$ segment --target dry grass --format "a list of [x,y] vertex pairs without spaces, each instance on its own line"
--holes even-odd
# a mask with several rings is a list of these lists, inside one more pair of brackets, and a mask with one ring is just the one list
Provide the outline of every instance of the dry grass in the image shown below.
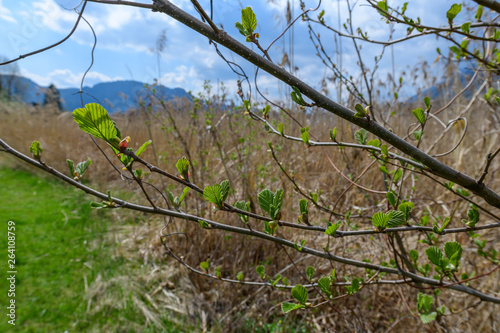
[[[166,220],[156,217],[136,216],[138,224],[112,236],[123,245],[122,254],[140,262],[137,274],[106,281],[96,280],[88,288],[88,301],[98,307],[112,306],[119,309],[126,302],[125,295],[114,294],[117,289],[132,291],[135,306],[161,330],[162,317],[167,310],[190,319],[202,330],[227,331],[243,330],[249,318],[260,325],[282,319],[286,325],[294,324],[312,331],[355,331],[388,332],[446,331],[453,332],[492,331],[499,328],[498,308],[488,303],[475,304],[476,299],[454,291],[443,290],[439,301],[461,314],[446,316],[426,327],[409,313],[406,304],[415,312],[416,294],[421,291],[406,285],[368,287],[351,297],[341,299],[314,311],[299,311],[282,318],[279,304],[291,297],[289,292],[255,287],[243,287],[222,283],[190,273],[165,254],[158,235]],[[293,171],[298,185],[307,192],[321,190],[321,202],[332,209],[337,199],[336,212],[353,212],[352,223],[363,229],[371,229],[371,214],[387,209],[384,195],[372,194],[355,187],[344,193],[349,185],[333,168],[329,159],[345,174],[352,174],[355,179],[372,160],[366,151],[307,148],[301,143],[294,143],[267,134],[262,125],[237,112],[229,113],[218,110],[216,98],[198,110],[184,100],[169,104],[158,112],[135,111],[124,115],[112,115],[122,133],[132,138],[131,147],[137,147],[150,138],[154,143],[144,156],[148,160],[174,174],[175,162],[182,156],[189,156],[193,165],[191,179],[202,188],[228,178],[234,191],[228,201],[250,200],[254,211],[258,212],[257,193],[264,188],[284,189],[283,221],[297,221],[299,196],[267,151],[267,141],[272,141],[278,151],[277,155],[286,170]],[[168,246],[194,267],[210,257],[211,267],[221,266],[223,276],[233,278],[242,270],[246,279],[259,281],[255,265],[265,263],[267,275],[273,276],[279,272],[293,283],[305,283],[303,273],[306,266],[314,266],[317,270],[316,276],[328,275],[334,267],[340,280],[348,276],[365,277],[365,270],[321,260],[253,238],[205,230],[186,221],[176,220],[169,224],[167,232],[184,232],[185,236],[178,235],[167,238]],[[74,123],[69,113],[59,114],[53,110],[0,105],[0,136],[15,148],[27,154],[30,143],[38,139],[44,148],[43,157],[47,163],[61,170],[66,170],[66,157],[80,162],[88,156],[94,160],[88,175],[89,182],[104,192],[109,188],[135,193],[132,201],[145,203],[136,186],[121,180],[92,142]],[[468,133],[460,147],[440,160],[471,176],[479,176],[486,154],[498,145],[498,124],[493,121],[479,100],[465,115],[470,121]],[[460,218],[466,218],[467,204],[423,176],[406,178],[401,195],[415,203],[414,216],[417,222],[425,211],[433,216],[455,216],[450,227],[460,227]],[[376,264],[391,258],[383,235],[341,238],[329,241],[326,235],[280,229],[281,236],[294,241],[307,240],[306,244],[321,249],[328,241],[333,254],[356,259],[369,259]],[[328,141],[328,129],[337,126],[339,140],[353,142],[357,128],[321,111],[310,115],[295,110],[296,118],[322,140]],[[473,270],[480,274],[493,267],[475,253],[476,247],[467,234],[440,236],[440,247],[447,241],[459,241],[464,249],[464,264],[469,274]],[[223,212],[214,213],[201,197],[191,191],[186,199],[188,212],[233,225],[241,225],[237,217]],[[403,137],[412,121],[411,105],[400,105],[388,125]],[[359,181],[362,186],[382,191],[385,184],[375,162]],[[471,283],[473,287],[498,296],[500,276],[499,271]],[[462,128],[458,125],[437,142],[434,152],[444,152],[458,142]],[[427,245],[417,242],[425,237],[421,234],[404,234],[403,241],[408,249],[418,249],[422,258]],[[171,181],[149,174],[145,179],[161,188],[169,188],[178,196],[183,189]],[[426,129],[426,138],[421,148],[425,151],[441,133],[443,129],[431,122]],[[469,101],[460,99],[440,118],[445,122],[462,112]],[[324,226],[327,221],[335,221],[334,217],[313,208],[310,215],[314,224]],[[500,189],[497,178],[500,162],[492,163],[486,184],[494,189]],[[276,113],[271,119],[285,124],[285,132],[300,136],[300,128]],[[491,248],[499,239],[498,231],[481,232]],[[98,142],[117,167],[115,159],[102,142]],[[151,191],[157,203],[166,206],[160,195]],[[494,222],[487,215],[481,214],[481,223]],[[260,228],[258,221],[251,221],[254,228]],[[291,266],[289,256],[297,262]]]

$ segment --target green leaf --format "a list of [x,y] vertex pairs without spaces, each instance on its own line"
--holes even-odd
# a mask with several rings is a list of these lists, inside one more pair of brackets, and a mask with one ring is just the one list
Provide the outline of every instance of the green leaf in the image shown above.
[[305,271],[306,273],[307,278],[311,281],[315,273],[316,269],[313,267],[312,266],[308,266]]
[[301,137],[303,141],[306,145],[308,145],[310,144],[309,139],[309,128],[307,127],[301,129]]
[[475,16],[476,21],[480,21],[483,13],[483,6],[481,5],[479,5],[476,13]]
[[229,182],[225,179],[220,185],[216,184],[212,186],[206,186],[203,192],[203,195],[207,200],[215,205],[216,209],[222,209],[229,192]]
[[229,193],[230,188],[229,181],[227,180],[223,180],[220,185],[221,187],[221,191],[222,201],[224,201],[226,200]]
[[135,176],[136,179],[142,179],[142,175],[143,173],[142,169],[137,169],[132,171],[134,176]]
[[[234,204],[235,207],[241,210],[246,211],[248,212],[250,209],[250,202],[240,201]],[[243,214],[237,213],[240,218],[244,223],[248,223],[249,218],[248,216]]]
[[181,196],[178,200],[178,205],[180,205],[189,191],[190,189],[189,187],[185,187]]
[[202,228],[206,229],[210,229],[211,227],[209,223],[203,220],[198,220],[199,223]]
[[466,33],[470,33],[470,30],[471,22],[465,22],[467,23],[463,23],[461,27],[461,30]]
[[265,279],[265,267],[263,265],[259,265],[256,267],[256,271],[262,279]]
[[36,160],[40,160],[41,155],[43,151],[43,150],[39,141],[33,141],[31,145],[30,146],[29,150],[33,155],[33,156]]
[[393,178],[393,182],[396,183],[400,178],[401,180],[401,178],[403,174],[402,169],[397,169],[394,174]]
[[430,98],[426,96],[425,98],[424,96],[424,102],[426,106],[426,107],[428,111],[431,107]]
[[469,196],[470,196],[470,194],[467,190],[459,188],[455,191],[459,194],[466,197]]
[[308,293],[306,288],[299,284],[292,288],[291,294],[292,292],[292,297],[297,300],[300,304],[305,304],[308,298]]
[[396,195],[395,195],[394,191],[391,190],[386,193],[386,197],[390,205],[394,207],[396,205],[397,201]]
[[98,209],[107,208],[108,206],[108,205],[104,203],[92,202],[91,201],[90,207],[93,209]]
[[355,138],[358,143],[364,145],[366,144],[369,132],[367,130],[363,129],[359,129],[359,130],[355,132]]
[[391,228],[397,227],[402,225],[406,222],[405,219],[405,215],[403,212],[399,211],[390,211],[391,215],[391,217],[387,224],[388,227]]
[[148,145],[149,146],[152,142],[152,140],[149,140],[143,144],[135,153],[136,156],[139,156],[144,152]]
[[75,175],[74,162],[72,160],[68,159],[66,160],[70,173],[71,177],[75,177]]
[[262,210],[269,214],[270,214],[270,207],[274,200],[274,193],[268,189],[263,189],[258,195],[258,201],[260,206]]
[[247,7],[247,8],[241,10],[242,15],[241,16],[243,28],[244,27],[251,35],[256,28],[257,24],[257,22],[256,16],[254,13],[251,7]]
[[425,251],[428,258],[430,262],[437,266],[441,266],[444,257],[441,251],[437,247],[433,246],[431,246]]
[[337,142],[336,138],[337,134],[337,129],[335,126],[334,129],[329,131],[330,133],[330,137],[333,142]]
[[354,116],[360,118],[368,117],[366,116],[368,115],[365,109],[361,104],[356,104],[355,106],[355,110],[356,112]]
[[383,144],[381,147],[381,151],[385,157],[388,157],[389,156],[389,152],[387,146],[388,145]]
[[430,311],[432,307],[433,300],[434,299],[430,296],[422,293],[418,293],[417,298],[417,308],[420,314],[421,313],[426,313]]
[[207,260],[200,263],[200,267],[207,273],[210,266],[208,258]]
[[462,248],[460,243],[453,241],[455,242],[449,242],[445,243],[444,248],[445,255],[452,261],[458,262],[460,260],[462,252]]
[[386,1],[378,1],[377,3],[377,7],[386,12],[388,11],[388,9]]
[[189,181],[189,172],[188,174],[189,166],[189,162],[188,160],[185,156],[183,157],[177,161],[176,165],[177,171],[178,169],[179,174],[184,180]]
[[106,110],[98,104],[94,103],[89,103],[83,108],[76,109],[72,112],[75,121],[83,131],[103,140],[116,149],[119,150],[120,136],[119,138],[116,125],[110,118]]
[[323,277],[318,280],[318,285],[323,293],[327,295],[328,298],[330,298],[332,294],[331,293],[331,281],[329,277]]
[[467,212],[468,217],[468,221],[467,225],[472,228],[475,227],[476,224],[479,220],[479,212],[477,206],[473,205],[471,205]]
[[245,36],[245,37],[249,35],[250,35],[250,33],[246,31],[246,30],[240,22],[236,22],[235,25],[236,29],[237,28],[241,35]]
[[380,147],[380,140],[376,139],[374,139],[367,142],[367,144],[371,146],[378,147],[376,148]]
[[460,13],[462,5],[460,4],[453,4],[449,10],[447,11],[446,16],[448,20],[450,25],[451,25],[455,17]]
[[360,282],[358,278],[353,278],[351,282],[351,286],[349,287],[345,287],[349,295],[352,295],[359,291],[360,283]]
[[410,212],[414,208],[414,204],[411,202],[403,202],[398,206],[398,210],[404,213],[405,222],[406,221],[408,221]]
[[215,271],[217,278],[221,278],[221,267],[217,267],[216,266]]
[[293,86],[292,87],[293,91],[291,93],[291,97],[294,102],[302,106],[307,106],[307,104],[304,100],[300,91],[297,87]]
[[334,236],[336,231],[340,226],[342,222],[340,219],[337,223],[331,225],[326,229],[325,234],[330,236]]
[[285,314],[290,312],[294,310],[304,308],[304,305],[300,304],[284,302],[281,305],[282,312]]
[[435,312],[428,312],[430,313],[420,314],[420,318],[422,322],[422,323],[427,324],[431,322],[436,319],[437,315],[437,313]]
[[[73,175],[76,177],[81,178],[85,173],[88,168],[92,163],[92,160],[89,158],[86,159],[88,160],[78,163],[77,165]],[[75,173],[76,171],[76,175]],[[72,161],[71,162],[72,164]],[[71,171],[71,168],[70,169]]]
[[278,131],[283,137],[284,135],[284,125],[283,123],[279,123],[278,126]]
[[423,109],[419,108],[412,110],[412,112],[415,117],[420,123],[420,124],[424,125],[426,120],[425,113]]
[[241,271],[237,273],[236,278],[237,280],[241,282],[243,278],[243,272]]
[[416,250],[410,250],[409,254],[411,259],[413,262],[417,262],[417,261],[419,257],[419,252]]
[[388,221],[391,219],[392,214],[390,214],[388,215],[381,212],[377,212],[379,213],[375,213],[372,217],[372,225],[380,231],[384,230],[387,226]]
[[299,202],[299,207],[301,215],[308,214],[308,204],[309,204],[308,200],[304,199],[300,199]]

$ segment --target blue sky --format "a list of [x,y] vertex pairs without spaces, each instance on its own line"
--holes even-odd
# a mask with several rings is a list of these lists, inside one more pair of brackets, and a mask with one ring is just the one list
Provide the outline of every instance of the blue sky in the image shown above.
[[[138,8],[131,7],[88,3],[85,16],[95,29],[98,40],[95,53],[95,63],[84,83],[91,86],[100,82],[129,79],[150,83],[158,76],[157,58],[153,50],[160,32],[166,30],[167,42],[160,59],[161,83],[169,87],[180,87],[195,92],[200,91],[205,80],[223,81],[231,93],[235,91],[237,78],[209,45],[206,39],[165,15]],[[30,0],[24,1],[0,0],[0,55],[9,58],[46,46],[64,37],[71,29],[78,15],[74,11],[65,9],[80,4],[78,0]],[[83,74],[90,63],[90,55],[93,43],[93,37],[87,25],[82,22],[70,40],[52,50],[21,60],[18,64],[23,75],[44,86],[52,83],[61,88],[78,86]],[[243,42],[245,37],[239,35],[233,24],[240,19],[241,8],[252,6],[257,15],[261,44],[266,45],[278,35],[283,26],[283,16],[287,0],[266,1],[262,0],[214,0],[214,22],[223,25],[225,30]],[[299,21],[295,27],[295,62],[299,69],[298,76],[317,88],[325,74],[324,66],[317,57],[308,36],[306,25]],[[436,42],[434,37],[426,37],[394,46],[396,72],[410,65],[425,60],[432,62],[436,56]],[[454,1],[419,0],[410,2],[408,14],[422,17],[423,21],[432,24],[446,22],[446,11]],[[383,39],[387,36],[388,26],[361,0],[357,4],[353,18],[354,25],[368,31],[371,37]],[[355,76],[358,72],[354,51],[350,42],[344,39],[342,53],[343,67]],[[325,20],[337,28],[337,0],[323,0],[321,8],[326,11]],[[279,86],[278,81],[262,73],[258,78],[261,90],[270,92],[275,97]],[[363,51],[369,65],[382,48],[378,46],[363,44]],[[279,40],[270,50],[274,61],[279,63],[283,54],[283,41]],[[387,52],[379,70],[382,76],[391,70],[390,56]],[[173,3],[197,16],[189,0],[174,0]],[[319,28],[328,48],[333,51],[333,35]],[[345,1],[340,1],[341,20],[345,22],[347,13]],[[240,58],[224,50],[225,57],[244,63]],[[253,78],[254,69],[249,65],[244,65],[247,74]],[[318,2],[306,0],[306,8],[315,7]],[[205,9],[209,9],[209,1],[199,1]],[[295,14],[300,12],[296,1]],[[395,4],[404,1],[391,1]],[[400,35],[405,31],[395,32]]]

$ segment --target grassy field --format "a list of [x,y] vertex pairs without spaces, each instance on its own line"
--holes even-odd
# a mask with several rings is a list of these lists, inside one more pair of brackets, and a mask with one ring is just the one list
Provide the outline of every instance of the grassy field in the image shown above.
[[[118,276],[122,276],[135,267],[127,260],[114,254],[120,244],[113,244],[109,236],[113,228],[117,228],[109,214],[91,210],[89,204],[91,198],[76,190],[46,177],[41,178],[29,172],[0,168],[0,212],[1,230],[0,245],[2,257],[0,268],[4,277],[7,270],[7,221],[14,221],[16,238],[16,325],[13,330],[4,313],[0,322],[0,332],[56,332],[125,331],[156,331],[145,317],[144,309],[139,309],[133,289],[126,290],[124,296],[130,300],[123,305],[113,295],[120,291],[120,285],[116,284],[106,289],[109,305],[103,306],[95,303],[95,298],[89,298],[89,289],[98,281],[109,281]],[[1,308],[5,310],[8,286],[6,278],[1,278],[0,283],[0,298]],[[177,332],[182,331],[166,318],[162,318],[163,332]]]

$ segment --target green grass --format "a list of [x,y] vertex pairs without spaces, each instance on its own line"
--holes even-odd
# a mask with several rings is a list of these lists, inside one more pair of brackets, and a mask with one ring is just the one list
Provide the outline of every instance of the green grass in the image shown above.
[[[126,258],[110,255],[114,245],[106,236],[106,232],[111,226],[111,220],[105,211],[91,211],[89,204],[92,198],[80,191],[51,178],[37,176],[24,171],[15,171],[5,168],[0,168],[0,277],[0,332],[60,332],[119,331],[131,332],[142,331],[155,332],[154,327],[148,326],[143,314],[134,305],[131,295],[134,291],[119,283],[108,285],[106,292],[120,294],[125,301],[115,306],[114,304],[102,306],[99,311],[87,312],[88,300],[85,296],[85,279],[88,285],[100,275],[103,281],[133,275],[129,270],[136,269],[127,264]],[[6,279],[7,265],[7,221],[15,221],[16,252],[16,327],[7,324],[8,283]],[[162,319],[168,332],[180,332],[179,331],[164,315]]]

